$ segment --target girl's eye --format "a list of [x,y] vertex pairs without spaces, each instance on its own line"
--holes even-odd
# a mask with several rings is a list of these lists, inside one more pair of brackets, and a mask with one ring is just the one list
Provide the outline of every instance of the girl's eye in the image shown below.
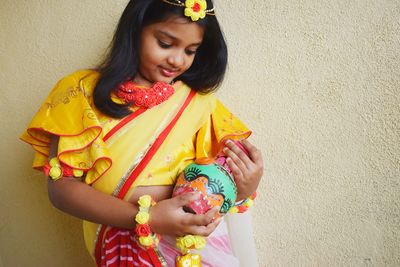
[[159,40],[158,39],[158,43],[161,48],[168,48],[172,46],[172,45],[169,44],[161,41]]
[[186,50],[186,54],[190,56],[196,54],[196,50]]

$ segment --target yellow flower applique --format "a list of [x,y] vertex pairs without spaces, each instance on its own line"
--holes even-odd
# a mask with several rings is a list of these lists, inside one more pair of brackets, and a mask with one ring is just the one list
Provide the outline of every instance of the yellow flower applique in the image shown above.
[[139,211],[136,216],[135,218],[137,223],[142,224],[146,224],[149,220],[149,213],[147,212]]
[[141,206],[139,207],[148,208],[151,206],[152,199],[150,195],[144,195],[139,198],[138,203]]

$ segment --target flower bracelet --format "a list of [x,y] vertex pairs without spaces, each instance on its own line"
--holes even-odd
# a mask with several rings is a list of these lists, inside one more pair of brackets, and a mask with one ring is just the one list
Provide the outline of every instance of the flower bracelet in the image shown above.
[[57,157],[52,157],[49,162],[43,166],[43,171],[45,175],[49,177],[53,180],[55,181],[61,178],[62,177],[82,177],[84,173],[83,170],[78,169],[74,169],[60,162]]
[[236,205],[230,208],[228,212],[231,213],[243,213],[247,211],[250,207],[254,205],[254,200],[256,197],[256,193],[255,191],[252,195],[236,204]]
[[148,223],[150,218],[149,212],[151,207],[155,205],[156,203],[150,195],[144,195],[139,198],[138,202],[139,206],[139,210],[135,217],[136,224],[135,231],[139,244],[146,248],[146,249],[156,247],[158,244],[160,239],[160,235],[152,233],[150,226]]

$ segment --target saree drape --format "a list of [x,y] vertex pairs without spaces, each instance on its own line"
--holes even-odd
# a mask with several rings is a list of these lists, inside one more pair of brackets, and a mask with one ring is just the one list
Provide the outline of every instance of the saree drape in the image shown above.
[[[59,135],[57,156],[61,162],[73,168],[85,171],[85,182],[100,191],[128,201],[136,186],[173,185],[179,173],[196,158],[216,155],[225,138],[238,139],[247,138],[251,133],[244,124],[229,112],[212,94],[202,95],[196,93],[183,83],[178,81],[174,84],[175,92],[170,99],[149,110],[135,109],[131,115],[123,119],[116,119],[106,116],[96,109],[93,103],[92,94],[99,76],[97,72],[90,70],[76,72],[59,81],[53,89],[22,136],[22,140],[32,145],[36,152],[33,164],[34,168],[40,169],[48,162],[50,135]],[[102,226],[85,220],[83,226],[86,245],[91,255],[94,256],[96,244],[103,243],[103,238],[98,236]],[[111,227],[103,227],[104,233]],[[164,250],[170,245],[163,243]]]

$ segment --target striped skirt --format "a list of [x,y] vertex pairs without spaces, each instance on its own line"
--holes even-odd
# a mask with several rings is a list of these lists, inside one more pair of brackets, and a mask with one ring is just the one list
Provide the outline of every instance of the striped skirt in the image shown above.
[[[101,267],[157,267],[162,266],[153,250],[149,252],[138,245],[134,237],[134,231],[115,228],[111,228],[106,234],[102,248]],[[222,220],[220,224],[214,232],[207,239],[207,244],[205,248],[197,253],[201,254],[203,267],[239,267],[239,262],[232,252],[229,239],[226,223]],[[164,236],[161,240],[158,248],[166,262],[167,266],[175,267],[175,259],[179,252],[175,245],[175,238],[168,236]]]

